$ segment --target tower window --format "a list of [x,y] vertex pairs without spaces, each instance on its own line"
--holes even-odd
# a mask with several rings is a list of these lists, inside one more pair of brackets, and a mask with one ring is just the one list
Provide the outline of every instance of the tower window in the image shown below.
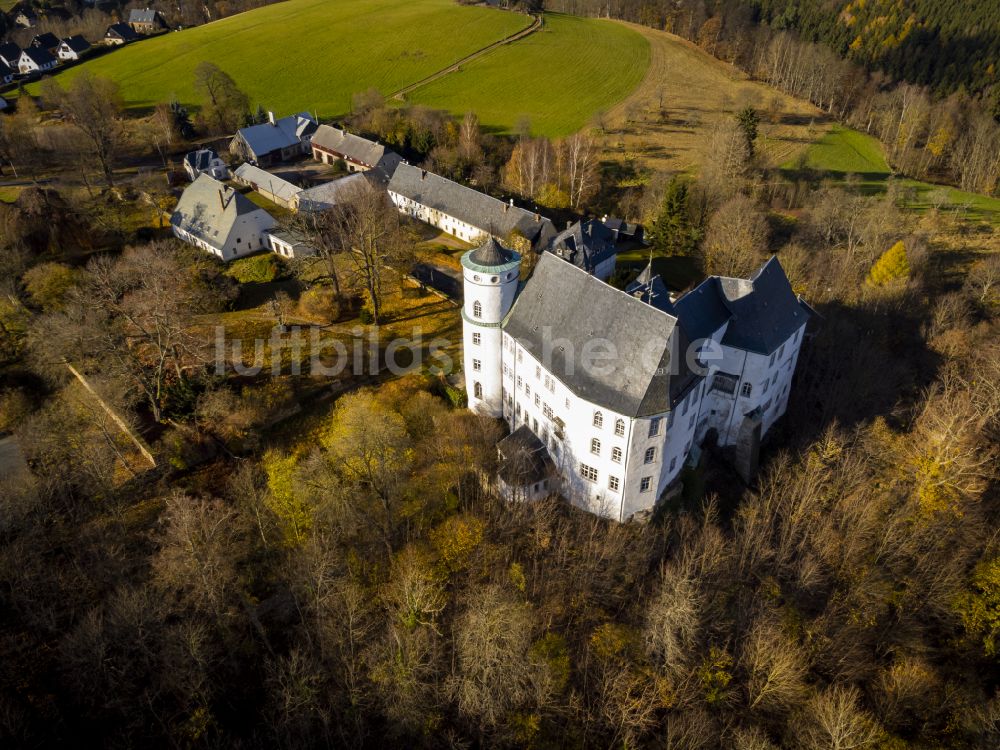
[[474,386],[474,397],[481,399],[483,396],[483,391],[481,383],[475,381]]
[[646,476],[642,478],[640,482],[640,492],[648,492],[651,488],[651,477]]
[[473,366],[473,370],[477,372],[481,371],[482,367],[481,360],[477,359],[473,359],[472,362]]
[[593,438],[591,442],[591,453],[596,455],[600,455],[601,448],[601,444],[599,439]]
[[602,412],[598,411],[594,413],[593,420],[593,426],[600,428],[603,426],[603,416]]
[[647,464],[653,463],[655,459],[655,455],[656,451],[655,447],[649,447],[645,452],[644,459],[644,463]]
[[474,302],[473,309],[473,314],[475,318],[482,318],[482,305],[478,300]]
[[655,417],[651,419],[649,427],[649,437],[653,437],[658,435],[660,427],[660,417]]
[[481,334],[478,332],[474,332],[472,335],[472,343],[475,345],[481,345]]
[[625,432],[625,423],[623,419],[617,419],[615,425],[615,436],[624,436]]

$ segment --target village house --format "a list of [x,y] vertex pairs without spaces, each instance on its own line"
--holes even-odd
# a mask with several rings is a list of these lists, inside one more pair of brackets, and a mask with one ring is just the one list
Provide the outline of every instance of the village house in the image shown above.
[[159,11],[148,8],[143,9],[131,9],[129,15],[127,23],[137,34],[145,35],[149,35],[168,28],[167,24],[163,16]]
[[505,240],[515,237],[523,238],[531,247],[539,251],[545,248],[556,233],[551,221],[534,212],[530,212],[475,190],[433,173],[401,162],[397,167],[388,185],[390,199],[401,213],[436,227],[468,243],[479,243],[489,236]]
[[118,22],[109,26],[105,34],[104,39],[105,44],[113,46],[119,46],[136,41],[141,37],[127,24],[122,22]]
[[215,255],[226,262],[258,251],[271,249],[268,243],[268,233],[277,223],[264,209],[257,206],[234,189],[225,185],[206,174],[201,174],[185,189],[171,218],[171,223],[174,235],[181,240]]
[[283,228],[276,228],[268,231],[268,246],[275,253],[290,259],[312,256],[316,254],[316,249],[306,241],[306,239],[297,233]]
[[552,253],[542,253],[528,282],[519,285],[520,255],[491,239],[463,256],[464,300],[463,312],[464,368],[470,409],[505,421],[518,442],[526,444],[525,427],[543,446],[529,445],[534,462],[552,461],[558,478],[549,481],[537,471],[517,486],[510,474],[503,480],[506,492],[532,498],[545,488],[535,483],[550,481],[548,494],[558,492],[584,509],[620,521],[648,513],[707,439],[729,452],[738,471],[746,478],[754,472],[761,439],[785,411],[810,309],[796,297],[777,259],[770,260],[749,279],[710,278],[672,303],[661,280],[648,267],[626,293]]
[[183,166],[190,180],[194,181],[200,174],[206,174],[218,180],[227,180],[230,176],[230,171],[226,163],[220,158],[214,149],[201,149],[187,153],[183,161]]
[[355,173],[336,180],[323,183],[301,191],[293,199],[291,208],[297,212],[314,213],[329,210],[349,197],[352,191],[369,179],[367,173]]
[[263,167],[309,153],[311,139],[317,128],[317,122],[307,112],[276,119],[273,112],[268,112],[268,122],[240,129],[230,143],[230,151],[244,161]]
[[57,67],[58,61],[47,50],[40,48],[27,48],[22,51],[18,64],[18,69],[21,74],[25,75],[47,71]]
[[66,61],[75,61],[80,59],[85,53],[91,49],[91,45],[80,35],[74,35],[74,36],[63,39],[57,48],[56,53],[59,60]]
[[568,262],[604,281],[608,281],[614,273],[617,255],[614,233],[602,223],[594,219],[574,223],[553,238],[548,250]]
[[349,173],[374,169],[380,169],[387,178],[392,176],[395,169],[402,160],[400,156],[383,145],[328,125],[321,125],[312,137],[311,146],[314,159],[327,164],[343,161]]
[[249,187],[277,205],[291,209],[295,198],[301,190],[301,188],[286,180],[251,164],[244,163],[234,171],[234,180],[238,183]]
[[60,43],[60,40],[51,31],[32,37],[28,47],[44,49],[54,54]]
[[10,42],[5,42],[0,45],[0,61],[7,65],[11,69],[17,71],[21,55],[21,49],[17,44]]

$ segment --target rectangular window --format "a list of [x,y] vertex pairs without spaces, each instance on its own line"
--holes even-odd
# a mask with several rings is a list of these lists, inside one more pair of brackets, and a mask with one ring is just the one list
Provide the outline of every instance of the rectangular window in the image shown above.
[[772,386],[773,385],[777,383],[776,382],[778,378],[779,373],[777,372],[776,371],[771,381]]
[[517,355],[517,360],[519,363],[523,362],[523,350],[518,350]]
[[783,355],[785,348],[785,344],[782,344],[778,352],[778,358],[780,359]]
[[770,385],[770,381],[769,380],[765,380],[763,384],[762,393],[762,394],[766,394]]
[[534,397],[534,403],[536,407],[540,407],[540,396],[536,393]]
[[644,463],[647,464],[654,463],[656,451],[655,447],[650,447],[645,451],[644,458]]
[[580,475],[586,480],[592,482],[596,482],[598,478],[598,472],[596,468],[580,463]]
[[752,384],[748,382],[744,382],[741,388],[741,395],[744,397],[749,397],[752,393]]
[[609,476],[609,481],[608,486],[610,490],[615,491],[619,491],[619,477]]
[[769,363],[769,367],[773,367],[776,359],[777,353],[775,352],[770,355]]
[[472,335],[472,343],[475,345],[481,345],[481,334],[478,332],[474,332]]
[[503,373],[505,377],[509,377],[511,373],[509,365],[505,364],[503,366]]
[[478,372],[482,370],[481,364],[481,360],[475,359],[473,359],[473,370]]
[[541,367],[536,365],[535,370],[535,374],[536,380],[541,378]]
[[696,413],[692,413],[689,423],[688,429],[690,430],[694,426],[697,414]]
[[648,492],[651,488],[651,477],[646,476],[642,478],[640,482],[640,492]]
[[612,461],[616,463],[621,463],[622,457],[622,452],[621,448],[616,446],[617,447],[613,447],[611,455]]
[[522,386],[522,381],[523,383],[521,376],[516,377],[516,384],[519,390]]
[[529,384],[525,383],[524,388],[525,390],[525,394],[530,397],[531,393],[531,388]]
[[567,398],[565,401],[565,405],[566,409],[570,409],[570,400]]
[[649,430],[649,437],[654,437],[659,434],[660,424],[660,417],[655,417],[650,421]]
[[669,471],[672,472],[674,471],[676,464],[677,458],[673,457],[671,460],[669,467]]
[[554,414],[552,409],[548,403],[543,404],[543,414],[547,419],[552,419]]

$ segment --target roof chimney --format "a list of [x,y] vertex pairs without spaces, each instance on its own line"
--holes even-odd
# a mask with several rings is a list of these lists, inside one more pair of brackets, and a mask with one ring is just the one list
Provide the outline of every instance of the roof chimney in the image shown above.
[[275,116],[273,111],[268,111],[267,116],[268,114],[268,120],[271,125],[275,125]]
[[538,223],[540,222],[541,218],[539,213],[535,213],[535,222]]
[[427,173],[427,170],[421,170],[421,178],[422,182],[426,177]]

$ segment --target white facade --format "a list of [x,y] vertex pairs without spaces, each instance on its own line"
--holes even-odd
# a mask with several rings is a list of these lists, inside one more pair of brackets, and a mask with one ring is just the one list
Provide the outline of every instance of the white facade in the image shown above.
[[[793,309],[794,319],[784,321],[783,330],[793,332],[766,355],[723,343],[730,321],[703,332],[704,338],[692,342],[693,350],[703,352],[702,365],[673,398],[668,409],[658,414],[622,414],[580,396],[502,325],[516,298],[517,275],[508,283],[505,266],[497,266],[497,274],[468,260],[472,252],[463,257],[465,298],[463,310],[465,370],[470,409],[492,416],[502,416],[511,432],[524,425],[545,445],[559,477],[549,484],[575,504],[591,512],[620,521],[652,509],[665,490],[678,479],[694,448],[714,429],[718,445],[736,450],[749,441],[752,451],[787,407],[793,376],[808,316]],[[679,318],[664,311],[664,325]],[[585,273],[577,269],[567,264],[566,273]],[[521,294],[535,294],[529,282]],[[618,356],[639,356],[639,352],[618,352]],[[670,336],[681,335],[675,325]]]
[[22,51],[21,57],[19,58],[18,65],[19,72],[22,74],[29,74],[35,72],[41,72],[53,69],[57,67],[57,61],[53,58],[49,61],[39,64],[28,54],[28,51]]
[[481,229],[439,210],[431,208],[394,192],[390,190],[388,195],[399,212],[435,227],[464,241],[475,244],[484,240],[489,235]]

